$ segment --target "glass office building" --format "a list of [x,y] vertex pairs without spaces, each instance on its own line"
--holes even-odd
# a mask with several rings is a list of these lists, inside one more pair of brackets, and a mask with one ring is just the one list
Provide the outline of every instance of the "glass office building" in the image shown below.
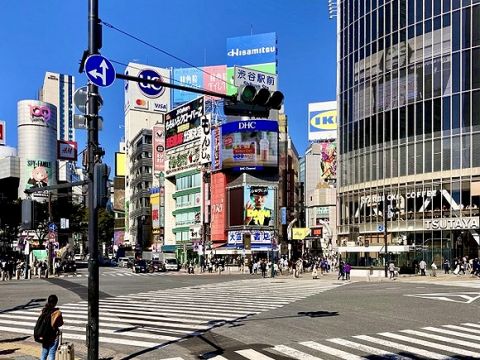
[[447,258],[451,261],[458,256],[479,257],[480,157],[480,0],[348,0],[338,2],[339,57],[338,61],[339,81],[339,163],[338,212],[339,251],[354,263],[368,265],[382,264],[385,252],[383,235],[386,224],[388,249],[398,266],[411,266],[422,257],[431,264],[432,258],[438,266]]

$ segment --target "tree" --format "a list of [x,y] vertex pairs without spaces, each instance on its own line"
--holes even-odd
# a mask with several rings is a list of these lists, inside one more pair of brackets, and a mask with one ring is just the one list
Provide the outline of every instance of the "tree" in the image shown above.
[[98,214],[98,231],[99,245],[105,242],[107,250],[111,244],[111,240],[114,235],[114,218],[113,213],[103,208],[100,208]]

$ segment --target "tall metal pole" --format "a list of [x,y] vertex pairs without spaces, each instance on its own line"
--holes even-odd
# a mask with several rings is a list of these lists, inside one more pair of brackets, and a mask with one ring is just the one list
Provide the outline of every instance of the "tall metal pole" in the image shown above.
[[[98,257],[98,211],[94,196],[95,187],[94,180],[94,168],[96,157],[98,153],[98,99],[99,95],[97,86],[89,82],[88,87],[88,100],[87,108],[88,130],[88,201],[89,217],[88,230],[89,258],[88,269],[89,273],[88,284],[88,311],[87,336],[88,360],[97,360],[99,356],[99,280]],[[98,0],[88,0],[88,55],[99,54],[99,41],[101,34],[101,29],[99,25],[98,10]]]
[[388,213],[387,196],[384,192],[384,207],[383,211],[384,225],[384,237],[385,257],[385,277],[388,278],[388,244],[387,233]]

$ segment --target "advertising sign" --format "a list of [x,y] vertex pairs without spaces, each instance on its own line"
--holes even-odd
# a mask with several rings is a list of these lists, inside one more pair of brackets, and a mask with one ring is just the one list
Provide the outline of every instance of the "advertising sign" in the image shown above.
[[337,165],[337,151],[336,142],[325,142],[321,144],[321,163],[320,161],[321,169],[321,177],[327,181],[336,179]]
[[[202,71],[198,68],[175,68],[173,72],[174,83],[178,85],[191,87],[196,88],[204,88],[204,75]],[[198,94],[181,90],[174,89],[173,94],[173,100],[175,104],[179,104],[194,100],[198,95]]]
[[69,141],[57,140],[57,158],[60,160],[67,160],[76,161],[77,159],[77,142],[73,141]]
[[125,241],[124,240],[125,231],[123,230],[115,230],[114,233],[114,245],[118,246],[123,245]]
[[292,228],[292,239],[295,240],[303,240],[308,236],[310,235],[310,229],[308,228]]
[[222,164],[223,169],[230,168],[237,171],[242,171],[261,170],[266,167],[278,167],[278,124],[276,121],[264,120],[249,120],[226,123],[222,125],[222,144],[221,148]]
[[[25,189],[37,188],[41,188],[46,186],[51,185],[52,179],[52,168],[53,164],[49,161],[42,160],[36,159],[38,160],[26,160],[26,165],[25,169],[27,181],[25,185]],[[48,191],[42,191],[40,192],[36,192],[31,195],[34,197],[48,197]]]
[[117,188],[117,189],[114,190],[114,195],[113,210],[119,212],[124,212],[125,210],[125,191],[126,190]]
[[244,36],[231,38],[227,38],[227,66],[231,67],[237,65],[243,66],[244,65],[259,64],[276,62],[277,54],[277,38],[276,33],[268,33]]
[[200,154],[201,152],[200,161],[201,164],[206,164],[211,162],[211,116],[212,115],[208,114],[202,118],[201,123],[201,135]]
[[[126,81],[125,86],[125,112],[129,109],[133,109],[157,113],[166,113],[170,108],[170,89],[160,85],[155,85],[142,82],[138,83],[131,81]],[[125,74],[151,80],[159,80],[167,83],[171,77],[170,70],[141,64],[129,63],[126,70]]]
[[167,150],[186,144],[195,140],[200,139],[201,135],[201,120],[204,115],[204,97],[200,97],[193,101],[176,108],[165,115],[165,127],[166,137],[165,141]]
[[255,226],[274,226],[275,222],[275,188],[269,186],[247,185],[244,189],[244,225]]
[[216,126],[211,129],[212,135],[212,151],[211,149],[212,157],[212,163],[211,167],[212,171],[222,170],[221,148],[221,128],[220,126]]
[[161,225],[160,224],[160,193],[150,194],[151,213],[152,219],[152,230],[155,229],[159,229]]
[[309,133],[308,137],[309,141],[337,139],[337,111],[336,109],[337,105],[336,101],[330,101],[328,102],[312,103],[308,104],[309,123],[308,127],[309,129]]
[[154,173],[163,172],[165,167],[165,138],[164,125],[155,125],[152,130],[153,136],[153,169]]
[[259,71],[254,70],[244,67],[234,66],[234,85],[237,87],[244,85],[252,85],[258,88],[265,88],[271,91],[277,91],[277,75]]
[[211,222],[210,226],[211,238],[212,242],[219,241],[225,241],[226,237],[225,227],[226,229],[226,215],[227,211],[226,194],[227,179],[225,174],[221,172],[216,172],[211,174],[211,197],[210,201],[211,207]]
[[125,171],[126,163],[126,157],[125,153],[120,152],[116,152],[115,155],[115,176],[126,176],[126,169]]
[[199,144],[193,144],[187,148],[177,149],[172,151],[168,153],[167,159],[165,163],[165,171],[167,175],[171,175],[174,173],[180,172],[196,166],[200,163],[200,149]]
[[6,122],[4,121],[0,121],[0,145],[5,145],[6,143]]
[[226,65],[219,65],[217,66],[211,66],[203,67],[203,88],[207,90],[223,94],[227,93],[226,92],[226,84],[227,80],[226,73],[227,68]]
[[[252,230],[254,231],[228,231],[228,239],[227,243],[230,248],[234,247],[240,249],[241,249],[246,245],[247,249],[258,250],[265,250],[269,248],[271,249],[271,244],[275,245],[275,240],[272,231]],[[244,244],[244,240],[245,242],[249,241],[251,244]]]

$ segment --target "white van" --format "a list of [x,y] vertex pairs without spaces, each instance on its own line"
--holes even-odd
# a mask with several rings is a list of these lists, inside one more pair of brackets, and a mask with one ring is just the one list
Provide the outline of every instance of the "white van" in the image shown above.
[[129,258],[127,257],[119,257],[118,260],[118,266],[121,267],[127,267],[128,261],[129,263]]
[[180,267],[176,258],[168,258],[164,260],[165,269],[168,271],[179,271]]

